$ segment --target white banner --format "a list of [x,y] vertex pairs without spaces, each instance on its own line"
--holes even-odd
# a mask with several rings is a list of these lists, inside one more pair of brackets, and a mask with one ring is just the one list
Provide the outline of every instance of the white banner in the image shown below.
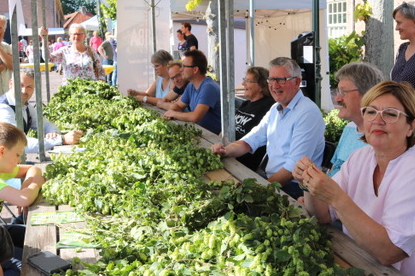
[[[146,91],[149,86],[154,82],[154,69],[151,63],[151,57],[153,53],[152,11],[147,1],[125,0],[118,0],[117,5],[117,49],[118,79],[119,89],[125,96],[127,93],[127,89],[131,88],[140,91]],[[158,2],[155,8],[156,24],[156,40],[157,50],[163,49],[169,51],[170,49],[170,23],[171,19],[170,6],[170,1],[163,0]]]

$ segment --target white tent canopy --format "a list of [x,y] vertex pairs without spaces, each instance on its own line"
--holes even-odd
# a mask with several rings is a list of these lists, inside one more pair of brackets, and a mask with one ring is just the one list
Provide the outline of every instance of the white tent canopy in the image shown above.
[[80,24],[83,25],[87,30],[98,31],[99,29],[99,23],[97,15],[94,16],[83,22]]
[[[313,4],[313,0],[295,0],[291,1],[283,0],[254,0],[253,2],[256,9],[279,10],[284,9],[311,9]],[[185,7],[189,0],[171,0],[171,12],[181,12],[185,10]],[[249,0],[234,0],[234,10],[249,10]],[[202,0],[202,3],[194,11],[206,11],[206,8],[210,0]],[[320,0],[319,6],[320,10],[326,8],[326,0]]]
[[[51,35],[63,35],[65,34],[65,30],[62,28],[48,28],[48,34]],[[22,31],[24,32],[19,32],[19,36],[32,36],[32,28],[27,28]]]

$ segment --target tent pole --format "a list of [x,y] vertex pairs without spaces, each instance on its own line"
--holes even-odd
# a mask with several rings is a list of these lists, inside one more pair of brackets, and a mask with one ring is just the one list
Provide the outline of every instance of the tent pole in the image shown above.
[[255,0],[250,0],[249,3],[249,20],[250,24],[249,41],[250,42],[249,47],[250,51],[249,62],[249,66],[254,66],[255,62],[255,39],[254,41],[255,35],[255,31],[254,27],[255,19],[255,12],[254,8],[255,4]]
[[[38,32],[38,28],[37,0],[31,0],[32,20],[32,31],[34,50],[34,65],[35,87],[36,102],[37,122],[37,132],[39,144],[39,159],[41,162],[46,160],[45,154],[44,143],[44,134],[43,113],[42,94],[41,85],[40,60],[39,37]],[[44,42],[47,43],[46,39]]]
[[218,2],[219,28],[219,46],[220,82],[221,106],[221,132],[222,136],[220,141],[225,145],[229,143],[229,134],[228,136],[229,128],[229,113],[230,115],[228,100],[228,95],[230,91],[228,91],[227,78],[228,75],[227,70],[228,70],[227,66],[226,53],[227,49],[226,30],[226,16],[225,12],[226,6],[225,1],[219,0],[215,0]]
[[152,24],[153,42],[153,52],[154,54],[157,50],[156,37],[156,25],[155,6],[156,8],[155,1],[153,0],[151,0],[151,4],[152,18]]
[[[15,94],[15,99],[16,111],[15,109],[17,127],[22,130],[24,130],[21,96],[20,72],[20,68],[18,48],[16,47],[12,47],[13,61],[13,82]],[[10,23],[11,31],[11,37],[12,45],[18,45],[18,41],[17,18],[17,4],[13,10],[11,18],[11,25]]]
[[321,79],[322,81],[321,72],[321,62],[320,51],[321,49],[320,44],[319,11],[319,0],[313,0],[312,14],[313,16],[313,28],[315,39],[314,47],[315,59],[315,102],[321,109]]
[[228,113],[228,138],[229,142],[235,141],[235,84],[234,53],[234,0],[226,1],[226,17],[228,18],[226,28],[227,26],[227,58],[227,79],[226,77],[228,96],[228,100],[227,98],[229,108]]
[[[50,100],[50,88],[49,69],[49,60],[46,58],[44,62],[45,62],[45,73],[46,85],[47,99],[48,104]],[[46,15],[46,9],[45,0],[42,0],[42,7],[43,25],[46,29],[47,28]],[[48,49],[45,47],[49,47],[47,43],[48,43],[47,37],[45,35],[43,41],[45,42],[44,45],[42,45],[43,48],[45,53],[47,53],[46,49]]]

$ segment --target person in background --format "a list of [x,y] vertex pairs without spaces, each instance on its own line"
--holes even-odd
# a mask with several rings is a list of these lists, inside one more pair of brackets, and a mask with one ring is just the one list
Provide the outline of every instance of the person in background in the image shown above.
[[112,73],[112,85],[116,87],[118,86],[117,61],[117,40],[115,36],[111,36],[110,41],[111,45],[113,49],[113,63],[114,69]]
[[34,62],[34,51],[33,40],[29,40],[29,44],[26,48],[26,55],[28,58],[28,62],[33,64]]
[[362,138],[368,145],[353,152],[337,174],[331,178],[319,169],[309,158],[305,157],[298,161],[293,172],[295,179],[304,183],[309,192],[305,192],[305,206],[310,215],[315,216],[321,224],[328,223],[337,219],[341,220],[343,227],[343,232],[355,240],[357,244],[384,265],[392,265],[406,275],[415,275],[415,225],[413,221],[415,214],[415,191],[414,187],[415,179],[415,147],[415,92],[412,86],[407,82],[384,81],[374,86],[363,96],[361,112],[363,119],[364,137]]
[[[6,201],[11,204],[25,208],[26,213],[27,207],[31,205],[36,199],[42,186],[45,182],[40,168],[30,165],[19,165],[27,142],[25,134],[18,128],[8,123],[0,122],[0,201]],[[6,263],[1,264],[2,270],[6,276],[11,275],[20,275],[21,264],[25,230],[24,225],[6,225],[14,244],[15,248],[15,254],[13,259]],[[4,181],[11,178],[19,178],[23,179],[22,185],[21,189],[17,189],[6,184]]]
[[170,53],[164,50],[160,50],[152,55],[151,59],[151,63],[153,64],[157,77],[157,78],[152,84],[145,92],[132,89],[127,89],[128,95],[135,97],[138,101],[143,102],[147,102],[153,105],[156,105],[158,100],[165,97],[169,92],[173,90],[174,84],[170,79],[167,68],[169,62],[173,60],[173,58]]
[[[98,51],[101,56],[103,57],[103,61],[102,64],[105,65],[113,65],[113,61],[114,53],[113,48],[110,41],[112,35],[110,32],[106,32],[105,37],[105,41],[98,47]],[[112,85],[112,72],[106,76],[106,82],[111,85]]]
[[[275,100],[271,97],[267,81],[269,71],[262,67],[250,67],[247,71],[243,79],[242,84],[245,90],[244,95],[246,99],[239,108],[235,111],[235,139],[239,140],[244,136],[251,131],[252,128],[259,124],[264,116],[275,103]],[[256,171],[266,152],[266,146],[262,146],[256,150],[254,154],[248,153],[236,158],[237,160],[252,170]]]
[[182,25],[181,30],[183,34],[184,34],[186,38],[186,42],[187,46],[185,49],[183,46],[183,50],[197,50],[198,48],[198,41],[197,39],[191,32],[192,27],[190,23],[186,22],[185,21]]
[[336,74],[336,78],[338,82],[338,86],[335,98],[336,106],[339,110],[338,117],[350,121],[343,130],[343,131],[331,161],[333,165],[331,170],[328,172],[328,176],[332,176],[338,172],[341,166],[349,157],[353,151],[367,145],[360,139],[363,134],[363,118],[360,111],[361,106],[360,102],[367,91],[375,85],[384,80],[382,72],[374,66],[368,63],[355,62],[343,66]]
[[[184,51],[184,58],[182,62],[182,67],[181,71],[183,79],[189,82],[181,98],[168,110],[164,113],[163,117],[167,119],[176,119],[182,121],[193,122],[210,131],[216,134],[221,133],[221,116],[220,89],[218,84],[209,77],[206,76],[207,70],[207,60],[205,55],[200,50]],[[183,111],[188,108],[189,112]]]
[[[57,41],[53,47],[53,52],[54,52],[65,46],[65,43],[64,45],[62,37],[58,37]],[[61,76],[63,72],[62,71],[62,66],[59,62],[58,64],[55,64],[56,68],[56,72],[58,72]]]
[[7,27],[7,19],[4,15],[0,15],[0,96],[4,94],[8,89],[8,82],[11,77],[12,72],[13,68],[12,55],[12,49],[10,45],[3,41],[5,32]]
[[98,49],[101,44],[103,43],[103,39],[98,35],[98,31],[94,31],[93,33],[93,37],[89,39],[89,45],[94,51],[98,53]]
[[[34,92],[35,85],[34,74],[34,70],[31,68],[22,68],[20,72],[21,94],[22,106],[23,110],[24,128],[25,134],[31,129],[37,130],[37,113],[33,106],[28,103]],[[82,136],[82,131],[75,130],[71,131],[64,135],[60,135],[60,130],[45,118],[43,119],[44,125],[45,141],[44,139],[45,150],[49,150],[56,146],[64,144],[70,145],[71,144],[77,144]],[[15,99],[15,94],[13,82],[13,77],[9,81],[10,90],[2,96],[0,98],[0,122],[6,122],[16,126]],[[35,138],[28,138],[28,142],[26,150],[26,153],[37,153],[39,150],[39,140]]]
[[309,156],[317,166],[321,166],[325,144],[324,138],[325,124],[320,110],[317,105],[304,95],[300,89],[301,79],[301,68],[294,60],[284,57],[278,57],[271,61],[268,80],[269,88],[272,96],[276,102],[262,119],[260,123],[241,139],[225,146],[219,143],[211,147],[212,152],[218,154],[222,157],[239,157],[249,152],[253,153],[260,147],[266,145],[269,159],[265,170],[269,182],[279,182],[282,186],[282,190],[295,199],[304,195],[298,184],[293,178],[292,172],[297,161],[304,156]]
[[415,22],[415,6],[412,5],[404,2],[393,10],[393,17],[396,22],[395,30],[399,31],[400,38],[403,40],[410,40],[407,42],[405,42],[400,45],[396,58],[395,63],[391,71],[391,79],[395,81],[406,81],[410,83],[415,88],[415,28],[414,20]]
[[180,28],[178,31],[177,29],[177,34],[178,44],[177,49],[181,52],[183,52],[187,50],[188,48],[186,38],[184,34]]
[[[85,45],[86,31],[82,25],[74,23],[70,26],[69,31],[70,38],[72,42],[71,46],[62,47],[58,50],[51,53],[42,53],[43,57],[48,57],[50,62],[55,63],[59,63],[62,65],[63,73],[63,84],[66,84],[68,78],[79,78],[95,80],[105,80],[105,73],[98,54],[89,47]],[[39,33],[42,37],[42,41],[48,34],[48,30],[41,26]]]
[[170,61],[167,67],[169,76],[174,85],[173,91],[169,92],[166,96],[167,97],[162,98],[157,101],[157,107],[166,110],[170,109],[183,93],[186,88],[189,81],[183,79],[181,73],[182,65],[180,61]]

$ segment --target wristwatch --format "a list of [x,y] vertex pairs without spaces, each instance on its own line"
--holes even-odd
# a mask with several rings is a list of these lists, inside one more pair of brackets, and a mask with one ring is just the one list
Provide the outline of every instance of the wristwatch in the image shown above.
[[148,98],[147,96],[144,96],[142,100],[145,104],[146,103]]

